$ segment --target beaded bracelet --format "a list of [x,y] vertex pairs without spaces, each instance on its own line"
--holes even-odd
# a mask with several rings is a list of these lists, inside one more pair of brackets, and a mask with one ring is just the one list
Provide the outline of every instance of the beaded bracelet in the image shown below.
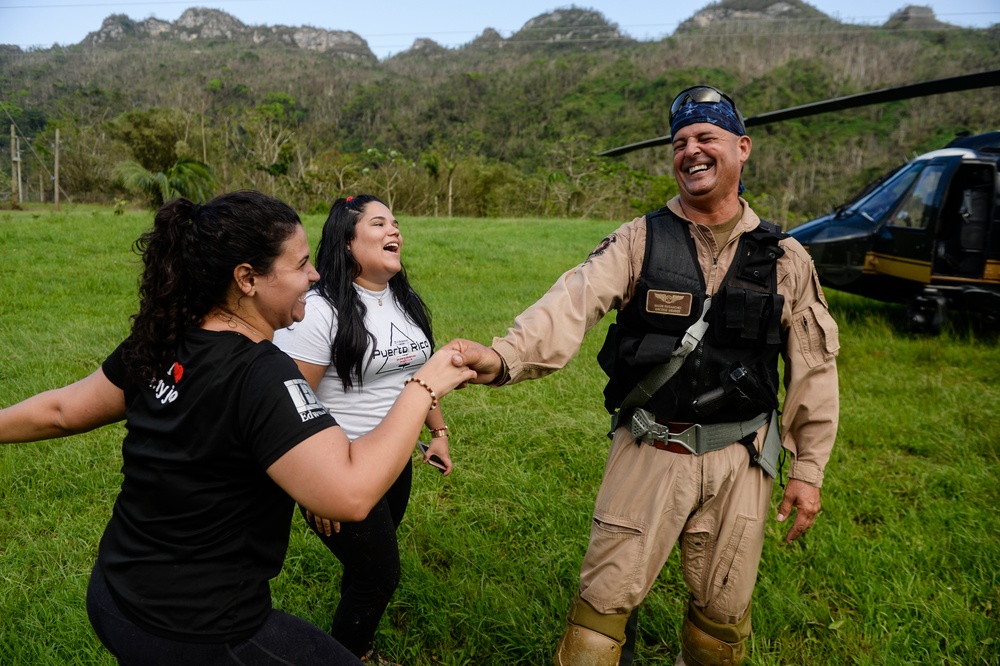
[[432,439],[437,438],[448,437],[448,430],[449,430],[447,426],[442,426],[444,427],[434,429],[430,429]]
[[428,391],[432,400],[431,405],[428,411],[431,411],[438,406],[438,399],[433,389],[425,382],[421,379],[415,377],[411,377],[404,380],[403,385],[404,387],[411,382],[415,382],[416,383]]

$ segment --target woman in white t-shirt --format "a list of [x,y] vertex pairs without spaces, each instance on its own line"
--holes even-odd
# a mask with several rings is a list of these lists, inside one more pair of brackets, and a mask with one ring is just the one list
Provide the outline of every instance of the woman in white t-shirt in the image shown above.
[[[275,334],[275,344],[292,357],[317,396],[353,441],[375,428],[392,406],[407,379],[428,360],[433,350],[430,316],[424,303],[409,284],[401,262],[403,239],[391,210],[374,195],[361,195],[335,201],[323,230],[315,264],[321,277],[307,296],[305,320]],[[332,621],[331,634],[366,663],[389,664],[374,649],[374,637],[379,622],[400,580],[400,564],[396,532],[409,500],[413,465],[407,465],[384,497],[361,523],[334,523],[301,508],[311,527],[344,566],[340,600]],[[423,460],[439,465],[446,476],[451,472],[447,429],[440,409],[429,411],[425,424],[433,437]]]

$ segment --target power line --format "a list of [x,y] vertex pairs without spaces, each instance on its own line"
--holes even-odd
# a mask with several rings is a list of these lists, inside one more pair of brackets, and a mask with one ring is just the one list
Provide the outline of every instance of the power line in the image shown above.
[[[21,5],[0,5],[0,9],[37,9],[60,8],[83,8],[106,7],[137,6],[180,5],[191,5],[190,0],[157,0],[159,1],[137,2],[110,2],[94,3],[72,4],[43,4]],[[263,2],[268,0],[225,0],[226,4],[233,4],[255,2]]]
[[[3,102],[0,102],[0,106],[15,129],[16,135],[24,140],[33,156],[34,155],[40,166],[49,176],[53,181],[55,178],[54,174],[48,169],[46,164],[41,158],[35,150],[32,142],[20,129]],[[72,203],[72,199],[60,185],[59,189],[62,194],[66,196],[67,200]]]

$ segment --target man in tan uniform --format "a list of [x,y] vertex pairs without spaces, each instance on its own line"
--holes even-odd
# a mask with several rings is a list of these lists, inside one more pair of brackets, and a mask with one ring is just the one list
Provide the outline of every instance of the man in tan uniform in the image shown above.
[[[753,146],[734,102],[715,88],[701,86],[681,92],[670,107],[673,165],[680,192],[664,209],[624,224],[600,244],[582,264],[565,273],[540,300],[517,317],[511,330],[488,347],[464,339],[450,342],[479,374],[475,382],[501,385],[542,377],[566,365],[578,351],[585,334],[613,308],[619,312],[598,359],[610,378],[605,392],[607,409],[616,414],[610,453],[596,503],[589,546],[581,568],[580,588],[554,659],[557,666],[610,666],[631,661],[631,644],[623,657],[627,621],[652,586],[675,543],[680,540],[684,577],[690,593],[677,663],[692,666],[742,663],[750,630],[750,604],[760,558],[777,457],[782,447],[790,452],[789,479],[776,518],[780,522],[796,511],[786,542],[794,540],[810,527],[820,509],[820,486],[836,435],[839,405],[835,357],[839,348],[837,332],[809,257],[799,243],[758,218],[742,197],[741,170]],[[779,441],[777,423],[778,355],[785,359],[785,395]]]

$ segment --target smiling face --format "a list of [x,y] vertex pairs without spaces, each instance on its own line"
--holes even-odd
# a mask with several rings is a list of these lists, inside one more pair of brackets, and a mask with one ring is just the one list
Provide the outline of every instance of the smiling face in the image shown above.
[[398,227],[398,223],[386,205],[376,201],[370,201],[364,208],[354,227],[354,236],[348,246],[354,259],[360,267],[361,273],[353,280],[361,286],[372,291],[379,291],[386,288],[389,280],[402,269],[401,256],[402,238]]
[[281,253],[274,261],[271,271],[264,275],[254,275],[253,303],[257,311],[253,321],[255,325],[260,324],[261,332],[270,338],[274,330],[288,326],[303,319],[305,314],[305,296],[311,284],[320,278],[310,261],[310,249],[306,233],[301,225],[297,225],[291,236],[283,243]]
[[736,202],[742,166],[750,154],[751,140],[746,136],[738,136],[711,123],[695,123],[680,128],[672,140],[674,152],[673,165],[683,203],[710,210],[729,200]]

